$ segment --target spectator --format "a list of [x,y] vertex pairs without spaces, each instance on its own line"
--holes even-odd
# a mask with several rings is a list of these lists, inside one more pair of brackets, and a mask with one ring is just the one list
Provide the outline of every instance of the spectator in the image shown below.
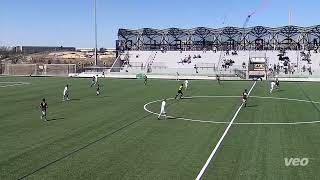
[[232,53],[232,55],[239,55],[236,53],[238,52],[234,50]]
[[203,49],[203,53],[206,53],[206,48],[204,47]]
[[271,71],[274,70],[272,68],[272,64],[269,64],[268,68],[270,72]]
[[310,65],[308,68],[309,75],[312,75],[312,70]]
[[215,47],[213,47],[213,52],[216,53],[217,52],[217,48]]
[[194,68],[196,72],[197,74],[198,72],[198,68],[196,64],[195,63]]
[[245,69],[246,69],[246,63],[244,61],[242,64],[242,68]]

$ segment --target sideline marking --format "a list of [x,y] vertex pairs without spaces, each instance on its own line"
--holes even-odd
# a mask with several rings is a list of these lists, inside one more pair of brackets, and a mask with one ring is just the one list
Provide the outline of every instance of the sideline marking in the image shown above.
[[0,85],[0,87],[8,87],[17,86],[24,85],[28,85],[31,83],[25,82],[0,82],[0,84],[8,84],[6,85]]
[[[221,144],[224,138],[227,134],[229,130],[232,125],[238,114],[242,108],[244,104],[243,101],[242,103],[234,115],[232,119],[224,132],[222,136],[218,142],[204,165],[196,178],[196,180],[200,180],[206,169],[210,163],[213,157],[217,151]],[[255,85],[256,85],[256,81],[255,81],[248,93],[248,98]]]
[[[236,122],[232,124],[236,125],[294,125],[309,124],[313,124],[320,123],[320,121],[304,121],[300,122],[282,122],[274,123],[262,122],[258,123],[252,122]],[[172,119],[185,121],[196,122],[204,123],[219,124],[227,124],[231,122],[221,121],[214,121],[202,120],[186,118],[181,117],[167,116],[167,117]],[[251,96],[250,97],[250,98],[267,99],[285,100],[290,101],[304,102],[309,103],[320,104],[320,102],[307,100],[297,99],[285,98],[271,97]],[[238,98],[242,96],[193,96],[191,97],[184,97],[185,99],[200,98]],[[144,110],[150,113],[158,116],[160,114],[151,111],[146,107],[149,105],[158,102],[163,101],[161,100],[156,100],[148,103],[144,105]],[[172,100],[175,98],[168,98],[168,100]]]

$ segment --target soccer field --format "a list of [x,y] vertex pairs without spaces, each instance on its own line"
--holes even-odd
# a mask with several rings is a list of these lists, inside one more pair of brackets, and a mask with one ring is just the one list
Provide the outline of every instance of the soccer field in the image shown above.
[[[189,89],[184,93],[187,98],[180,100],[168,99],[166,110],[170,118],[158,120],[156,113],[159,113],[161,99],[174,97],[180,84],[175,80],[151,80],[145,87],[142,80],[99,79],[101,86],[101,96],[95,96],[95,88],[90,88],[91,79],[13,77],[0,77],[0,179],[165,179],[195,179],[203,168],[202,179],[218,179],[269,180],[320,179],[320,83],[310,82],[281,82],[281,87],[273,93],[269,94],[270,82],[240,81],[226,81],[219,85],[214,81],[189,81]],[[46,98],[49,107],[47,122],[41,120],[39,105],[42,98]],[[251,90],[247,107],[241,107],[241,94],[245,88]],[[69,84],[71,101],[62,102],[62,93],[65,84]]]

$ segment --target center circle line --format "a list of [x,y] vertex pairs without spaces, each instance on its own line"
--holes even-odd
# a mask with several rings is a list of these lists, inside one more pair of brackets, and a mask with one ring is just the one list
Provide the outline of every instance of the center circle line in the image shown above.
[[[288,122],[270,123],[266,123],[242,122],[236,122],[232,124],[236,125],[292,125],[307,124],[311,124],[320,123],[320,121],[303,121],[301,122]],[[211,121],[195,119],[185,118],[181,117],[167,116],[168,118],[173,119],[186,121],[195,122],[207,123],[216,124],[227,124],[231,122],[223,121]],[[320,104],[320,102],[307,100],[278,97],[274,97],[254,96],[250,96],[250,98],[264,99],[268,99],[285,100],[290,101],[305,102],[309,103]],[[239,98],[242,96],[193,96],[189,97],[184,97],[184,99],[203,98]],[[158,116],[159,114],[148,109],[147,106],[154,103],[162,101],[162,98],[158,100],[150,101],[144,105],[144,110],[149,113]],[[167,100],[172,100],[175,98],[167,98]]]

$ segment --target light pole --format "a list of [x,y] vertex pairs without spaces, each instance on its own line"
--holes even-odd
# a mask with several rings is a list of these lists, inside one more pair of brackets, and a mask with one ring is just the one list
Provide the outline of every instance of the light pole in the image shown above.
[[95,56],[95,66],[99,65],[98,64],[98,60],[97,47],[97,17],[96,17],[97,15],[96,10],[97,12],[96,4],[96,0],[94,0],[94,23],[95,39],[95,52],[94,50]]

